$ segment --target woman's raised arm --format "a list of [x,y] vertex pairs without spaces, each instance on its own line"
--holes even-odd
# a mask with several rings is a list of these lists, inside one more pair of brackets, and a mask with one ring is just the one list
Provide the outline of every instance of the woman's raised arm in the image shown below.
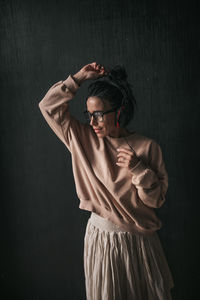
[[86,124],[83,124],[70,114],[69,107],[69,103],[74,97],[81,84],[85,81],[89,79],[95,79],[99,77],[104,76],[107,72],[104,67],[96,63],[92,63],[85,66],[78,72],[74,75],[70,75],[63,81],[59,81],[50,87],[43,99],[38,104],[42,114],[49,125],[58,137],[67,147],[71,152],[70,140],[71,142],[71,135],[73,130],[81,133],[81,130],[87,129]]

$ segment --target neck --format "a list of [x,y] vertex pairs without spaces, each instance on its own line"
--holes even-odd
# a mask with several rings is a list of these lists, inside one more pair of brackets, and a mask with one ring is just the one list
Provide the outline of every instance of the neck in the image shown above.
[[115,132],[111,132],[109,135],[109,136],[118,138],[121,137],[127,136],[131,134],[129,131],[124,128],[117,128]]

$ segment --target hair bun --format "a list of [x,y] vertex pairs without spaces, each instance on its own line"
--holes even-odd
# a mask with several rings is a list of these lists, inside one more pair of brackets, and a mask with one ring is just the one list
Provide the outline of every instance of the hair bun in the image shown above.
[[127,74],[124,66],[122,65],[117,65],[113,67],[108,74],[108,78],[113,81],[119,81],[124,80],[124,82],[127,78]]

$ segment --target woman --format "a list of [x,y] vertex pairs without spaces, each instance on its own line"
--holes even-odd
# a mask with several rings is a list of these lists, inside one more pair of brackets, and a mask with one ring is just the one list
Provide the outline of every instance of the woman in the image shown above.
[[[160,229],[162,224],[155,214],[154,209],[161,207],[165,200],[165,196],[168,186],[168,177],[159,144],[154,140],[135,132],[130,132],[125,128],[133,117],[136,104],[124,67],[117,66],[110,70],[94,62],[83,67],[80,71],[73,75],[69,75],[66,80],[55,83],[40,102],[39,107],[48,124],[71,153],[73,171],[77,194],[80,200],[79,208],[92,212],[87,224],[84,241],[84,268],[87,300],[158,300],[167,300],[171,299],[170,289],[175,285],[159,239],[156,231]],[[86,100],[86,109],[84,113],[88,122],[82,123],[70,114],[69,105],[82,83],[90,79],[94,79],[88,88],[88,94]]]

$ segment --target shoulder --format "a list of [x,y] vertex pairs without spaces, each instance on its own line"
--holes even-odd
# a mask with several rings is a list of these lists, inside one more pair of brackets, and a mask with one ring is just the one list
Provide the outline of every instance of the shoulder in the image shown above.
[[146,162],[149,163],[152,159],[153,155],[154,156],[160,155],[161,150],[160,146],[154,138],[144,135],[140,133],[136,132],[134,135],[130,136],[130,140],[129,138],[130,143],[133,147],[136,152],[137,155]]
[[150,148],[153,144],[153,146],[157,144],[158,144],[156,140],[153,138],[142,134],[138,132],[137,132],[133,135],[132,135],[130,140],[134,142],[138,147],[145,147]]

